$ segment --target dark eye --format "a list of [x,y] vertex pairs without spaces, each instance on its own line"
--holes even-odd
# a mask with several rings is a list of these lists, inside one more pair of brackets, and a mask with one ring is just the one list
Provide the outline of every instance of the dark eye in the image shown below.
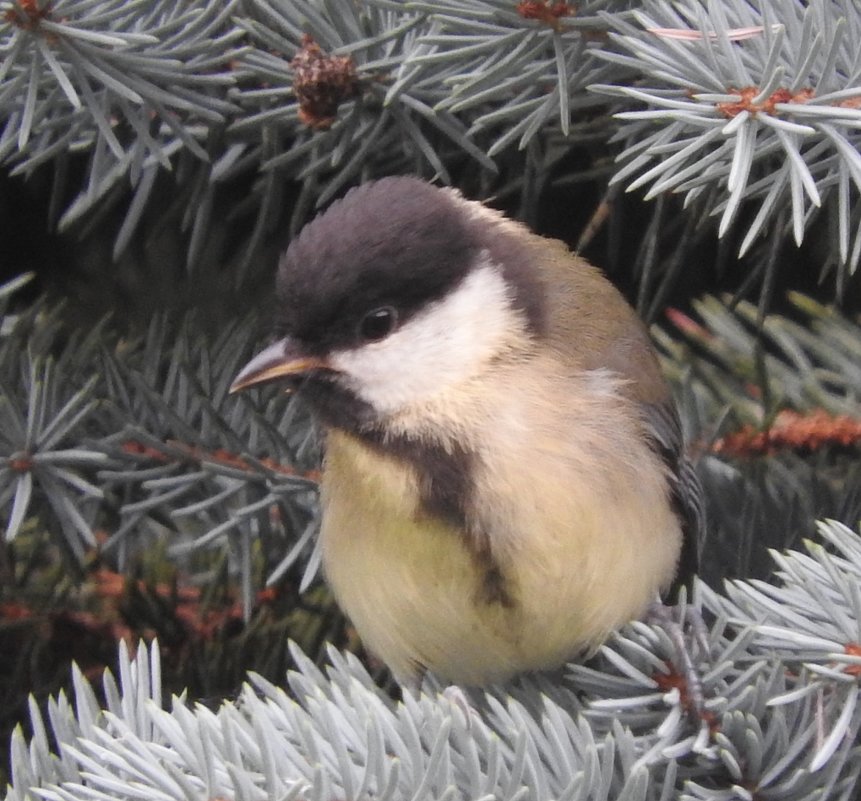
[[395,309],[389,306],[385,306],[372,310],[363,317],[359,325],[359,332],[363,339],[367,341],[377,341],[386,337],[395,327],[397,320],[397,313]]

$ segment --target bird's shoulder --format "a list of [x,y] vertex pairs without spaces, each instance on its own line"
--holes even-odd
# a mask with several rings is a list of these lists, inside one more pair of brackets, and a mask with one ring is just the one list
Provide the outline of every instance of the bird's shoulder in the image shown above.
[[610,370],[626,383],[623,392],[632,400],[645,403],[661,403],[669,398],[669,392],[645,326],[621,293],[600,270],[556,240],[535,237],[533,243],[535,264],[547,289],[546,300],[548,308],[546,338],[547,344],[574,370]]

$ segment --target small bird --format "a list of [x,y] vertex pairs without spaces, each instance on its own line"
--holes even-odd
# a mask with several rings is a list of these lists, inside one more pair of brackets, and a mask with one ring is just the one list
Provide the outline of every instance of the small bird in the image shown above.
[[315,412],[325,431],[321,537],[324,571],[335,596],[370,651],[384,661],[401,683],[414,686],[426,670],[453,684],[477,686],[503,681],[524,671],[557,667],[598,647],[615,628],[643,614],[678,574],[694,569],[701,509],[695,475],[684,457],[680,422],[646,331],[625,299],[601,273],[558,241],[541,237],[485,205],[412,177],[392,177],[356,187],[307,225],[283,255],[277,275],[277,340],[250,361],[234,380],[233,391],[279,378],[291,382]]

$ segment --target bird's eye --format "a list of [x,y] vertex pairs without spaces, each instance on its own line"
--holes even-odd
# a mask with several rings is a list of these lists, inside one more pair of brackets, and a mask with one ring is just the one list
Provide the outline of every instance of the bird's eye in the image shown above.
[[359,332],[363,339],[367,341],[378,341],[386,337],[395,327],[397,320],[397,313],[395,309],[389,306],[385,306],[372,310],[363,317],[359,325]]

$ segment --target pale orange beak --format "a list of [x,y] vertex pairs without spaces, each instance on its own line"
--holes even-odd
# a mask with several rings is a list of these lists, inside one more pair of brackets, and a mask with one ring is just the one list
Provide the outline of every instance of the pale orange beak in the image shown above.
[[252,358],[238,374],[229,389],[230,394],[256,385],[280,378],[300,375],[316,369],[331,369],[325,359],[302,353],[293,341],[288,338],[274,343]]

